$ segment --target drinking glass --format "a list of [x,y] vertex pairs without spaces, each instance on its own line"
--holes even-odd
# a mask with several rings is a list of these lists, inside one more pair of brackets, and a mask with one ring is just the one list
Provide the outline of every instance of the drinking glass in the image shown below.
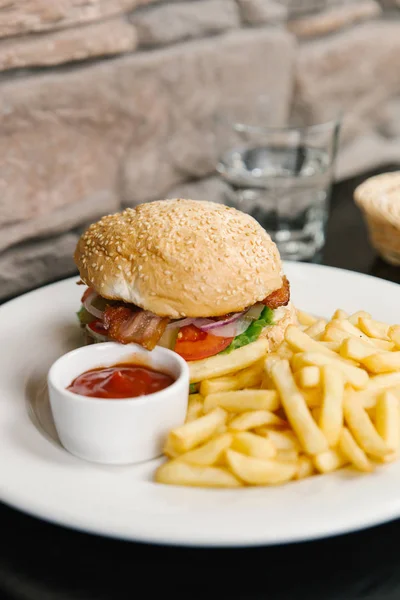
[[223,202],[253,216],[268,232],[276,243],[283,259],[304,261],[311,260],[324,247],[326,226],[329,212],[329,205],[340,126],[340,117],[323,122],[283,127],[263,126],[252,119],[248,123],[225,116],[219,118],[219,127],[224,129],[222,136],[224,149],[220,152],[217,167],[217,171],[226,183]]

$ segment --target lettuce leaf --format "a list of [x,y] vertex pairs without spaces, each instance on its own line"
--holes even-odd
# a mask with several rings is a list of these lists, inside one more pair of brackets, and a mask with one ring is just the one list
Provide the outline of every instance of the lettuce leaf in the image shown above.
[[189,387],[189,394],[199,393],[200,384],[198,383],[191,383]]
[[264,307],[258,319],[254,321],[243,333],[235,337],[227,348],[220,353],[221,354],[229,353],[236,349],[256,341],[265,327],[273,324],[273,311],[268,307]]

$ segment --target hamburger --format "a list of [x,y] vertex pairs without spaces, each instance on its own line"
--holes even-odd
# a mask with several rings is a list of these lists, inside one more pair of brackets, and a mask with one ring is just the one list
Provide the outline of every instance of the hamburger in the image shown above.
[[79,239],[74,256],[80,275],[80,283],[86,285],[78,315],[87,343],[109,341],[140,344],[150,351],[158,344],[175,351],[188,361],[206,359],[222,352],[229,353],[262,337],[268,338],[270,352],[282,342],[286,326],[296,321],[295,311],[290,301],[290,285],[283,271],[278,249],[268,234],[254,218],[233,208],[211,202],[180,199],[172,199],[146,203],[103,218],[89,227]]

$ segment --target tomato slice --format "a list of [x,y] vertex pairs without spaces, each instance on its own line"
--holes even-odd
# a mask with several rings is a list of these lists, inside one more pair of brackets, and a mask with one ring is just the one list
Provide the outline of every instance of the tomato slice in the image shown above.
[[187,361],[191,361],[203,359],[217,354],[229,346],[234,337],[220,337],[201,330],[193,325],[189,325],[180,329],[174,349],[179,355]]
[[93,291],[91,287],[87,288],[83,294],[81,300],[82,305],[88,297],[92,292]]
[[88,328],[92,330],[92,331],[101,335],[107,336],[108,334],[106,329],[104,328],[103,323],[101,320],[97,319],[88,324]]

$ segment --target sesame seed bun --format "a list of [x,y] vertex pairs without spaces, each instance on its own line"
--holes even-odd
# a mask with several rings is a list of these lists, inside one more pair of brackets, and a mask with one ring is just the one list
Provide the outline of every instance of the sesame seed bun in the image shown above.
[[106,216],[88,228],[78,242],[74,257],[82,280],[103,297],[135,304],[158,315],[172,318],[220,316],[232,312],[238,312],[260,301],[282,286],[282,267],[278,250],[268,234],[252,217],[233,208],[211,202],[178,199],[146,203],[113,215]]

